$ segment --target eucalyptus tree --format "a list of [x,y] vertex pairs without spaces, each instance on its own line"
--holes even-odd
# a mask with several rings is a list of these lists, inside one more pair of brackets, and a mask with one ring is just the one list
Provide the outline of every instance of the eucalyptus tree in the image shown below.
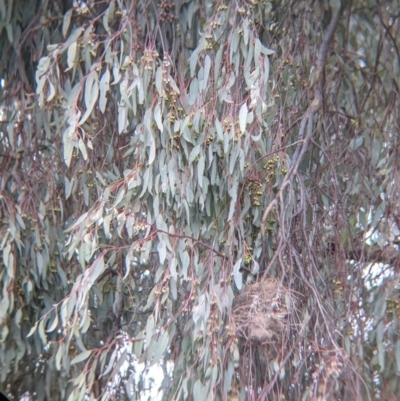
[[36,400],[143,399],[149,395],[149,369],[156,364],[164,372],[159,394],[166,400],[352,400],[395,399],[400,389],[399,288],[398,282],[399,190],[399,1],[358,0],[346,1],[265,0],[213,1],[191,0],[127,1],[0,0],[0,172],[1,291],[0,310],[0,381],[3,391],[18,400],[23,394]]

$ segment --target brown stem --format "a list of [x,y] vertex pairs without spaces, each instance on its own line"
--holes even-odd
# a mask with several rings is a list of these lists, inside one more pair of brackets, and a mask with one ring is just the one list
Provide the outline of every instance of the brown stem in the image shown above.
[[[301,120],[297,141],[299,142],[293,155],[291,168],[284,178],[277,194],[270,202],[267,206],[263,214],[261,222],[261,228],[263,248],[262,256],[264,259],[266,250],[265,237],[266,231],[265,226],[265,222],[269,214],[273,208],[278,206],[280,199],[283,199],[283,192],[287,186],[291,184],[293,179],[296,175],[300,164],[309,146],[313,131],[313,119],[315,114],[319,111],[322,106],[323,98],[324,76],[323,72],[326,60],[328,48],[331,43],[344,7],[340,7],[334,14],[330,22],[319,50],[316,65],[314,96],[313,100],[304,114]],[[268,265],[263,274],[264,279],[275,258]]]

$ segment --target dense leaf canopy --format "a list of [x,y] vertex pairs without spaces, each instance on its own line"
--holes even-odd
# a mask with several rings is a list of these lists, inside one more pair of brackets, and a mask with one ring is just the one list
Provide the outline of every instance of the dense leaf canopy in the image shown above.
[[0,0],[0,251],[0,388],[16,400],[25,394],[36,400],[145,399],[154,385],[146,372],[157,364],[163,372],[163,380],[154,391],[167,400],[395,400],[400,391],[399,225],[400,0],[278,0],[209,0],[116,0],[106,1]]

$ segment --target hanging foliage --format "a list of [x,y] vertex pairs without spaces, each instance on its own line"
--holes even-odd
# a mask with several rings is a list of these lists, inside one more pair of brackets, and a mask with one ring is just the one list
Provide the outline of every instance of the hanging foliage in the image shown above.
[[[400,45],[399,2],[367,0],[338,1],[237,1],[165,0],[149,2],[129,0],[95,1],[0,0],[0,251],[0,388],[17,400],[24,394],[36,400],[141,399],[158,393],[164,400],[358,400],[393,399],[400,390],[399,284],[399,85]],[[155,365],[164,372],[159,385],[148,380]]]

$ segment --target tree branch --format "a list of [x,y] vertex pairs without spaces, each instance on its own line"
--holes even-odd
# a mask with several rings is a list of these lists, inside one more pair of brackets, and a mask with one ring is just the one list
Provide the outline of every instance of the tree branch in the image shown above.
[[[282,199],[284,189],[291,183],[293,178],[297,173],[300,164],[309,146],[313,131],[313,119],[315,114],[319,111],[322,106],[323,98],[324,76],[323,72],[327,56],[328,47],[331,43],[344,7],[342,6],[334,13],[326,31],[324,38],[319,50],[316,65],[314,96],[313,100],[304,114],[301,120],[297,141],[299,142],[293,155],[291,168],[284,178],[278,192],[274,198],[267,206],[263,214],[261,222],[261,228],[263,247],[262,257],[264,257],[266,248],[265,243],[265,222],[273,207],[278,205],[279,199]],[[263,277],[267,274],[272,261],[264,272]],[[304,137],[306,131],[306,137]]]

